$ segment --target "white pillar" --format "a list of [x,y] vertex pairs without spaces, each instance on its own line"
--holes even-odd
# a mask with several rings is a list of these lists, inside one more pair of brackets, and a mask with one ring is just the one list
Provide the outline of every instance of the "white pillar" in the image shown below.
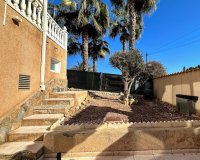
[[63,43],[65,50],[67,51],[68,38],[68,34],[67,29],[65,26],[63,29],[64,30]]
[[[64,40],[62,44],[64,44],[64,47],[66,51],[66,67],[67,67],[67,63],[68,55],[67,51],[68,39],[68,35],[67,28],[65,27],[63,28],[64,32],[63,40]],[[68,81],[67,73],[67,69],[66,70],[66,77]]]
[[46,48],[47,32],[47,0],[44,0],[43,3],[44,4],[43,7],[43,14],[42,23],[43,35],[42,48],[41,63],[41,77],[40,88],[42,91],[45,90],[45,69],[46,53]]

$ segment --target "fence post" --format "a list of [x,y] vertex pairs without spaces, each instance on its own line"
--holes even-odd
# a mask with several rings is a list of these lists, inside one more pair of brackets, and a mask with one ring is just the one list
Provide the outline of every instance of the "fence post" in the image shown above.
[[100,91],[102,91],[102,85],[103,77],[103,73],[101,71],[100,76]]

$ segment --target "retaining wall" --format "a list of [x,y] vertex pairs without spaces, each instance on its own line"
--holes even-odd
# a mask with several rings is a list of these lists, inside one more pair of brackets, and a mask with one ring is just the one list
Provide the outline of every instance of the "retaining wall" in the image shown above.
[[154,96],[160,100],[171,104],[176,105],[176,95],[179,94],[190,95],[194,96],[198,96],[199,98],[198,102],[196,104],[196,110],[198,115],[200,115],[200,70],[198,69],[196,70],[190,71],[174,74],[167,76],[154,79]]

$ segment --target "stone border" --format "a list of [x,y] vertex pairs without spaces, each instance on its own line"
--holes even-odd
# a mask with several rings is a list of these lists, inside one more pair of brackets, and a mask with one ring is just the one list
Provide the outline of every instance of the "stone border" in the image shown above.
[[101,91],[97,91],[89,90],[89,92],[88,90],[89,94],[96,94],[107,95],[116,96],[120,96],[120,92],[113,92]]
[[63,130],[67,131],[83,129],[94,129],[98,130],[107,129],[111,129],[128,128],[166,128],[184,128],[200,127],[200,121],[198,120],[190,120],[186,121],[174,121],[148,122],[144,122],[134,123],[130,122],[130,123],[118,122],[99,124],[79,124],[65,125],[61,125],[62,121],[61,123],[57,123],[56,125],[52,126],[50,130]]
[[[200,153],[200,150],[198,149],[183,149],[179,150],[177,149],[175,150],[151,150],[135,151],[121,151],[105,152],[76,152],[62,153],[62,158],[66,158],[81,157],[94,156],[92,157],[99,156],[126,156],[143,155],[155,155],[160,154],[158,155],[167,154],[179,154]],[[51,156],[47,154],[46,156]]]

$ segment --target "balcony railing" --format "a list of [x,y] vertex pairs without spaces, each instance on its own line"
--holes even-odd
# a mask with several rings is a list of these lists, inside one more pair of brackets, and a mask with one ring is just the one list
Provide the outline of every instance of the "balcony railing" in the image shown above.
[[[43,2],[39,0],[7,0],[8,5],[9,5],[30,22],[41,31],[42,31],[42,20],[43,6]],[[48,28],[47,36],[50,38],[63,48],[66,49],[67,49],[67,29],[65,28],[62,29],[48,13],[47,15],[47,30]]]

